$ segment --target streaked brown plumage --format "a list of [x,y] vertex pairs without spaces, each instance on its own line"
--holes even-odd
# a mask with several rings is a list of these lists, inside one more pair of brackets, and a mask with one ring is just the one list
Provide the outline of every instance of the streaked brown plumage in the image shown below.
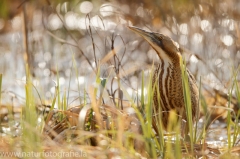
[[[184,101],[183,89],[182,84],[182,79],[180,62],[182,50],[178,47],[180,46],[170,38],[162,34],[157,33],[153,32],[149,32],[133,26],[129,26],[130,29],[139,35],[140,35],[149,43],[159,56],[160,60],[159,64],[156,69],[153,77],[152,86],[156,85],[156,89],[155,89],[153,98],[155,107],[158,113],[159,106],[161,107],[162,115],[162,122],[165,129],[168,124],[169,113],[168,112],[173,109],[176,111],[179,116],[182,116],[182,119],[186,120],[185,106]],[[197,112],[199,96],[198,89],[196,82],[192,74],[187,70],[188,77],[191,95],[192,115],[193,120],[195,120],[196,114]]]

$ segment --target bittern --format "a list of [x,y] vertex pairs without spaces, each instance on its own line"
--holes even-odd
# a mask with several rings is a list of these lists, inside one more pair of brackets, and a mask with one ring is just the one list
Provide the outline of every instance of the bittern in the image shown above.
[[[182,77],[181,66],[182,50],[176,42],[169,37],[159,33],[146,31],[137,27],[129,26],[130,29],[136,33],[144,38],[151,46],[156,52],[160,59],[159,63],[157,66],[153,76],[152,82],[153,90],[154,90],[153,99],[156,112],[161,108],[162,116],[162,123],[164,128],[166,129],[169,122],[169,112],[174,109],[178,116],[186,121],[187,117],[186,115],[183,90]],[[194,76],[187,70],[188,81],[191,95],[192,117],[193,121],[195,120],[197,112],[199,98],[199,94],[197,85]]]

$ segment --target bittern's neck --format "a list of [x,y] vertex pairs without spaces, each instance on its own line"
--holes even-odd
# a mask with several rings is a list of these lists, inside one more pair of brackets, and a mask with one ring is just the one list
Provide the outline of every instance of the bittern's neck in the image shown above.
[[157,54],[160,59],[161,63],[163,62],[165,63],[169,63],[171,65],[176,67],[177,66],[181,67],[180,66],[180,57],[176,56],[177,55],[167,53],[162,49],[159,47],[153,47]]

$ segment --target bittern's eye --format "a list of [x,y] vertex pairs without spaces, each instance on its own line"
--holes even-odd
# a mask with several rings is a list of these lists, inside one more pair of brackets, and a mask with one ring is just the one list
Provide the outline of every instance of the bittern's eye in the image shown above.
[[163,37],[161,36],[157,36],[159,40],[163,40]]

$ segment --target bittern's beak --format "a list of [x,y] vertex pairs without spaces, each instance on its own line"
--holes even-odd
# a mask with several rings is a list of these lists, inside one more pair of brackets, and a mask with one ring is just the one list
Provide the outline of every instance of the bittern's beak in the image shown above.
[[[132,26],[128,26],[130,30],[131,29],[134,32],[141,36],[156,50],[163,49],[164,47],[161,39],[162,34],[160,34],[152,32],[147,31],[139,28],[137,27]],[[156,34],[158,34],[158,35],[157,37]]]
[[164,35],[159,33],[146,31],[137,27],[132,26],[128,26],[131,30],[144,38],[153,48],[156,51],[160,58],[164,59],[171,58],[178,56],[180,56],[180,49],[178,43],[177,43],[167,36]]
[[153,39],[155,39],[154,36],[155,35],[151,32],[149,32],[145,30],[141,29],[137,27],[132,26],[128,26],[128,28],[132,30],[134,32],[141,36],[148,41],[148,40]]

